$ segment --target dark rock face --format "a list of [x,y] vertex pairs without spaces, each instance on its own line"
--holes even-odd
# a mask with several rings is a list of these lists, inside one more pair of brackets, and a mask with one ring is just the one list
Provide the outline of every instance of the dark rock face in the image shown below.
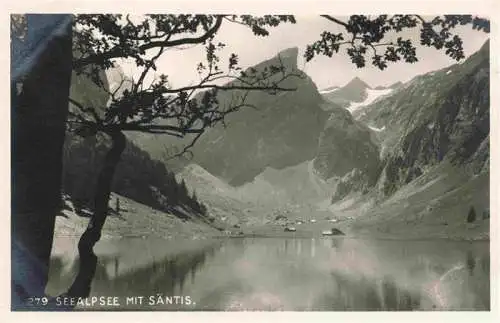
[[374,142],[372,142],[370,132],[364,125],[354,120],[349,112],[342,108],[332,109],[330,117],[320,138],[319,144],[318,153],[313,163],[314,168],[323,179],[336,178],[340,179],[340,183],[338,184],[335,199],[343,197],[351,191],[358,190],[374,185],[378,176],[380,167],[379,154],[378,148]]
[[374,181],[378,172],[377,170],[370,176],[367,174],[356,168],[350,172],[339,180],[334,191],[331,201],[333,203],[340,200],[346,196],[350,193],[355,192],[360,192],[363,194],[367,193],[370,188],[375,184]]
[[[287,69],[297,69],[298,47],[293,47],[280,51],[278,54],[279,58],[283,64]],[[259,65],[269,65],[276,64],[277,62],[278,57],[275,57],[265,62]]]
[[489,134],[483,141],[479,147],[471,158],[469,158],[470,164],[469,162],[470,169],[474,174],[486,172],[489,172],[490,160],[490,139]]
[[[456,165],[467,166],[474,174],[489,169],[489,51],[487,42],[482,49],[461,65],[457,65],[427,77],[424,81],[405,88],[395,95],[368,110],[368,114],[392,128],[392,140],[386,141],[387,154],[385,167],[379,184],[385,196],[391,195],[400,187],[421,175],[427,168],[447,159]],[[406,94],[406,98],[417,97],[424,98],[416,101],[422,104],[415,105],[410,101],[403,106],[392,105]],[[383,114],[390,105],[392,114],[385,118]],[[401,118],[396,122],[391,122],[395,115]],[[431,97],[432,102],[425,98]],[[431,87],[434,91],[430,92]]]
[[[278,56],[253,67],[258,70],[272,65],[276,65],[281,61],[290,72],[300,73],[301,77],[286,80],[281,86],[297,88],[292,92],[283,92],[276,95],[272,95],[261,92],[252,92],[246,100],[258,109],[244,109],[227,116],[226,120],[227,128],[220,125],[211,129],[204,134],[193,149],[194,157],[193,161],[211,173],[227,181],[233,185],[240,185],[251,180],[268,166],[278,169],[298,164],[304,161],[313,159],[316,153],[318,140],[327,118],[327,113],[321,109],[322,99],[317,90],[315,85],[309,77],[297,69],[297,48],[292,48],[281,52]],[[222,104],[229,101],[234,93],[221,94],[218,101]]]

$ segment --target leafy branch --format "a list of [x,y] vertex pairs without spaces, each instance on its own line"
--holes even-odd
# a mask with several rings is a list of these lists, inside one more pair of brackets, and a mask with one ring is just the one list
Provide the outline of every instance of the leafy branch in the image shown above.
[[[363,15],[356,15],[350,16],[347,23],[330,15],[322,15],[322,17],[343,28],[346,32],[335,33],[327,31],[321,32],[320,39],[306,47],[305,57],[308,62],[317,55],[323,55],[331,57],[343,48],[355,65],[359,68],[365,67],[369,58],[372,65],[382,70],[386,69],[388,64],[403,61],[407,63],[418,62],[417,49],[412,38],[395,37],[401,31],[418,27],[420,31],[420,44],[428,47],[432,47],[438,50],[444,49],[446,55],[458,61],[464,58],[463,42],[461,37],[452,30],[458,26],[471,25],[473,29],[489,33],[490,23],[488,19],[466,15],[451,15],[437,16],[429,21],[418,15],[380,15],[373,18]],[[377,49],[382,47],[382,51]]]

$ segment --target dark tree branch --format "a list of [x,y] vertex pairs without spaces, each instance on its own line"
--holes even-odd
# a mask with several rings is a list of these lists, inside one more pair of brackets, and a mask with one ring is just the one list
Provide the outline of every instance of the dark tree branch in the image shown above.
[[[190,44],[200,44],[213,37],[220,28],[223,21],[223,16],[218,15],[213,26],[202,35],[198,37],[189,37],[173,40],[155,41],[151,41],[145,44],[138,46],[138,50],[140,53],[153,48],[166,47],[173,47]],[[78,59],[73,62],[73,67],[78,69],[90,64],[96,64],[103,61],[126,56],[121,47],[118,44],[117,46],[104,53],[92,54]],[[170,33],[169,37],[174,33]]]
[[190,154],[190,157],[187,159],[192,159],[193,155],[192,151],[191,150],[199,139],[200,139],[203,133],[203,131],[199,133],[198,133],[188,145],[184,146],[182,150],[179,152],[171,156],[166,159],[167,161],[178,157],[181,157],[186,154]]
[[225,16],[222,18],[232,23],[235,23],[243,26],[248,27],[248,25],[242,22],[238,21],[235,19],[230,18],[226,16]]
[[202,132],[202,129],[191,129],[183,127],[174,126],[168,125],[152,125],[154,124],[147,125],[143,125],[128,123],[129,124],[117,125],[110,126],[103,129],[118,129],[124,131],[138,131],[142,132],[155,131],[167,131],[179,133],[182,137],[185,134],[191,134],[198,133]]
[[337,19],[334,17],[330,15],[321,15],[321,17],[326,18],[326,19],[335,23],[341,25],[346,28],[348,28],[348,24],[342,21]]
[[198,37],[188,38],[183,38],[170,41],[157,41],[148,43],[138,47],[142,50],[146,50],[157,47],[173,47],[190,44],[198,44],[203,43],[207,40],[214,36],[216,32],[220,29],[223,21],[223,16],[218,16],[213,27],[206,31],[204,35]]
[[287,91],[287,92],[296,90],[296,88],[288,88],[265,86],[242,86],[234,85],[224,86],[212,84],[204,84],[200,85],[189,86],[175,89],[166,89],[162,90],[162,93],[177,93],[185,91],[195,90],[202,89],[213,89],[226,91],[239,90],[263,91]]
[[96,109],[91,108],[87,108],[85,107],[77,101],[71,98],[68,98],[69,102],[76,106],[78,108],[83,112],[86,113],[90,113],[94,118],[97,123],[103,122],[102,121],[95,110]]
[[414,15],[416,18],[420,20],[423,25],[427,24],[428,22],[424,19],[423,18],[423,17],[417,14],[418,15]]
[[246,91],[240,98],[241,103],[237,104],[233,103],[234,97],[232,99],[228,109],[220,109],[215,111],[211,111],[210,124],[205,124],[200,128],[195,130],[196,135],[191,141],[188,145],[184,146],[181,151],[171,156],[166,158],[166,160],[170,160],[174,158],[180,157],[186,154],[190,154],[191,158],[193,156],[193,152],[191,150],[194,146],[201,136],[209,126],[212,127],[220,121],[225,129],[226,126],[225,121],[225,117],[230,114],[239,110],[246,107],[258,110],[258,108],[254,105],[247,103],[246,102],[249,92],[250,91]]
[[136,94],[139,89],[139,85],[141,85],[142,86],[144,79],[152,67],[156,60],[157,59],[160,57],[164,50],[164,47],[160,47],[160,49],[156,55],[150,60],[149,60],[145,63],[146,67],[142,72],[137,82],[135,87],[133,88],[132,92]]

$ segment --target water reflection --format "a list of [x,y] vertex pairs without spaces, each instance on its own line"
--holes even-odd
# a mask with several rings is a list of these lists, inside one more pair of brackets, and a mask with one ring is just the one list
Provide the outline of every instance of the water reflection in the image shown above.
[[[164,305],[129,307],[125,309],[162,310],[325,310],[357,311],[362,310],[406,311],[413,310],[490,310],[489,275],[489,243],[471,243],[436,241],[368,241],[331,237],[311,239],[231,239],[209,244],[172,256],[151,255],[148,262],[141,266],[131,266],[124,254],[101,256],[92,288],[92,295],[134,296],[139,295],[189,295],[195,303],[189,306]],[[51,270],[54,284],[68,285],[78,266],[77,260],[68,267],[63,259],[54,258]],[[152,244],[150,249],[161,248]]]

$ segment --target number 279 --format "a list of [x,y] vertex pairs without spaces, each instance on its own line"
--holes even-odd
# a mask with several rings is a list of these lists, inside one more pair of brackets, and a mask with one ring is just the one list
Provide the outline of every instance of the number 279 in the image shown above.
[[46,297],[29,297],[28,300],[28,304],[31,305],[42,305],[44,306],[48,304],[48,298]]

